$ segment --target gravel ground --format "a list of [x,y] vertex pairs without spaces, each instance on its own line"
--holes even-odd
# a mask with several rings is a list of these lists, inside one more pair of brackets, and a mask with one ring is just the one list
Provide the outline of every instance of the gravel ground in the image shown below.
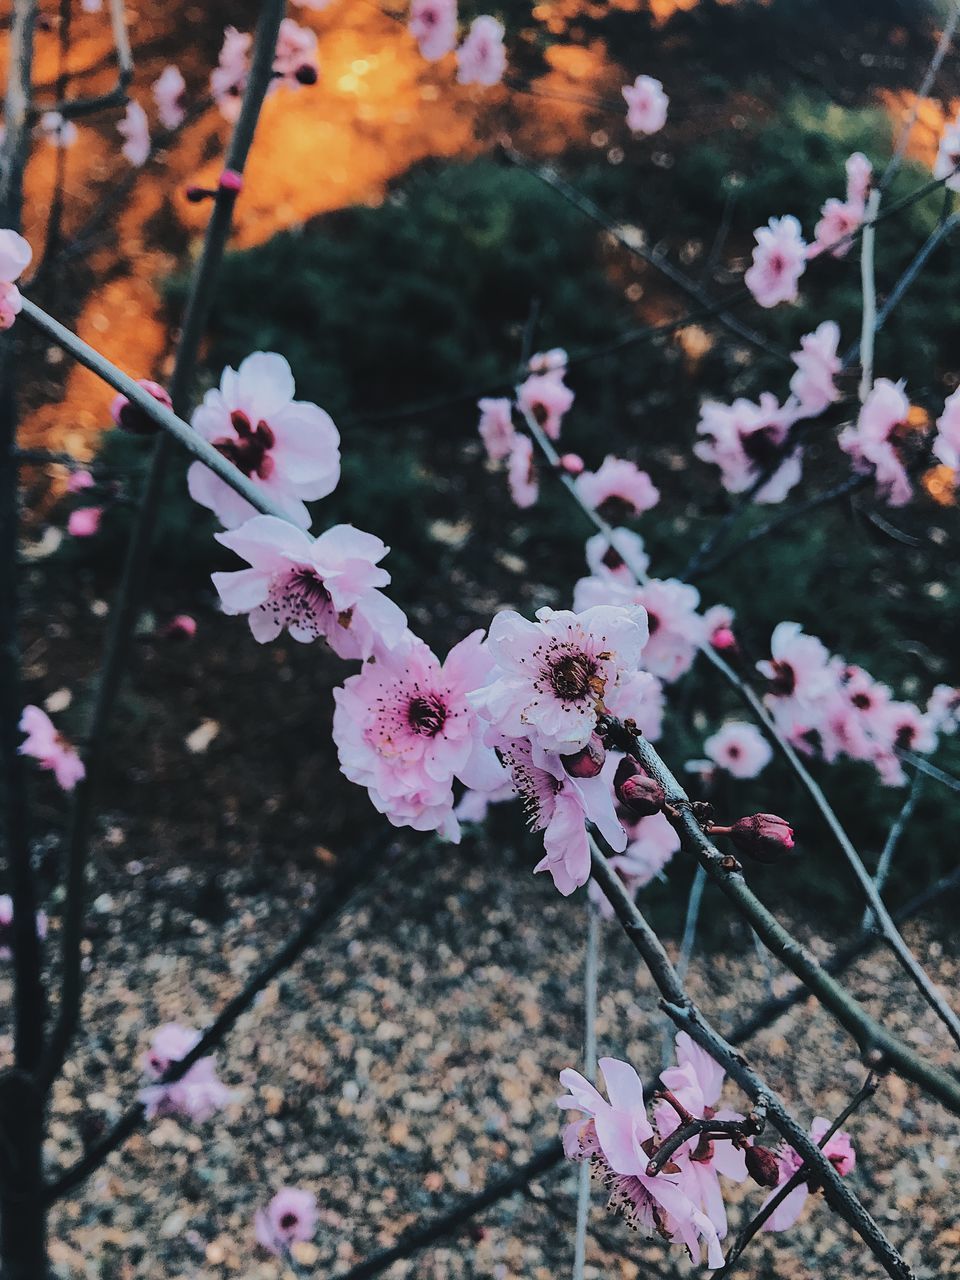
[[[316,1191],[322,1211],[315,1245],[299,1247],[298,1275],[334,1277],[420,1219],[444,1210],[559,1132],[556,1073],[579,1056],[584,896],[565,901],[512,850],[468,839],[458,850],[429,843],[387,850],[374,885],[287,975],[269,986],[217,1056],[222,1076],[237,1093],[227,1113],[201,1126],[164,1119],[146,1127],[52,1215],[52,1253],[60,1276],[125,1280],[213,1280],[226,1276],[284,1278],[293,1274],[258,1250],[252,1235],[253,1210],[280,1185],[293,1182]],[[91,968],[82,1047],[57,1090],[48,1156],[52,1167],[74,1159],[88,1137],[130,1102],[138,1085],[137,1058],[153,1025],[173,1018],[200,1026],[291,930],[299,913],[323,887],[323,868],[226,873],[213,885],[194,867],[156,866],[114,857],[102,863],[88,946]],[[898,1079],[890,1078],[850,1125],[860,1158],[852,1183],[922,1277],[960,1274],[952,1181],[960,1121],[946,1116]],[[394,1267],[390,1276],[543,1279],[570,1273],[576,1173],[566,1165],[477,1218],[475,1228]],[[750,1057],[802,1117],[836,1113],[865,1076],[851,1042],[808,1002],[755,1040]],[[600,1051],[630,1057],[647,1077],[657,1065],[663,1031],[653,986],[634,953],[611,923],[603,931],[598,1032]],[[741,1267],[743,1276],[879,1276],[879,1267],[815,1198],[791,1233],[754,1242]],[[694,960],[690,988],[723,1028],[768,990],[768,977],[743,929],[708,895],[713,949]],[[686,1276],[693,1270],[680,1251],[640,1238],[604,1211],[600,1191],[594,1193],[587,1277]],[[876,953],[848,973],[848,984],[920,1051],[947,1064],[946,1038],[885,955]],[[957,959],[948,930],[919,924],[907,933],[949,993],[956,985]],[[734,1227],[757,1208],[762,1191],[730,1189]],[[832,944],[806,927],[803,935],[822,956]]]

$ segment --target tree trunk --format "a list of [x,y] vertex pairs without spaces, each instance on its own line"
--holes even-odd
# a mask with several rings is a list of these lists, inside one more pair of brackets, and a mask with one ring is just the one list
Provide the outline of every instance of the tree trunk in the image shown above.
[[0,1280],[46,1280],[48,1273],[46,1230],[46,1210],[43,1200],[42,1155],[44,1120],[44,1103],[40,1092],[27,1075],[14,1069],[0,1075]]

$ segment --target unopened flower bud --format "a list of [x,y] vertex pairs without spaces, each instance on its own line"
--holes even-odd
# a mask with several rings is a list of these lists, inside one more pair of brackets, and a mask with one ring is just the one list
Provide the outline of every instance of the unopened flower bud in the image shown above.
[[572,778],[592,778],[597,776],[602,770],[605,760],[605,749],[599,736],[594,733],[585,747],[575,753],[560,757],[565,770]]
[[219,178],[218,184],[221,189],[234,192],[238,192],[242,189],[243,183],[243,177],[241,173],[235,170],[227,168],[223,170]]
[[[152,435],[160,429],[153,419],[121,393],[114,398],[110,411],[112,419],[119,428],[136,435]],[[165,388],[150,380],[138,379],[138,385],[166,408],[172,408],[171,399]]]
[[755,814],[738,820],[730,829],[730,837],[739,852],[759,862],[774,863],[780,860],[784,854],[794,847],[794,833],[789,824],[781,817],[771,814]]
[[748,1175],[760,1186],[771,1188],[776,1187],[779,1181],[779,1164],[773,1152],[767,1148],[754,1144],[746,1146],[744,1153]]
[[166,637],[174,639],[192,639],[197,632],[197,622],[191,615],[179,614],[174,617],[167,623],[163,633]]
[[318,79],[318,71],[316,67],[309,63],[305,63],[298,67],[295,73],[295,78],[301,85],[312,85],[316,83]]
[[737,648],[737,640],[731,628],[727,626],[722,626],[715,629],[710,637],[710,644],[716,650],[722,652],[727,651],[731,651]]
[[585,464],[583,459],[577,453],[566,453],[560,457],[559,462],[560,469],[567,474],[573,477],[579,476],[585,470]]
[[663,788],[657,781],[645,774],[634,757],[628,755],[619,763],[614,780],[614,788],[617,798],[632,816],[640,818],[653,815],[661,811],[665,800],[665,793]]

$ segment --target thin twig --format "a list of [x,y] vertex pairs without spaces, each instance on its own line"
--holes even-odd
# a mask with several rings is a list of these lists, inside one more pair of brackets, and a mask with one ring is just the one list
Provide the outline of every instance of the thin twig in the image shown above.
[[[873,881],[878,893],[882,892],[897,848],[922,794],[924,783],[923,775],[917,772],[914,776],[909,793],[895,821],[892,825],[882,851],[873,877]],[[861,929],[865,930],[872,926],[873,912],[867,907],[861,921]]]
[[905,749],[894,748],[894,754],[901,760],[909,764],[922,773],[954,791],[960,792],[960,780],[931,763],[922,756]]
[[109,0],[110,15],[117,67],[117,78],[115,86],[105,93],[66,99],[63,86],[58,82],[56,90],[58,100],[51,104],[38,104],[31,114],[36,115],[49,111],[58,113],[66,119],[74,119],[98,113],[106,109],[126,105],[128,98],[127,91],[134,77],[134,64],[125,14],[125,0]]
[[874,188],[868,197],[865,216],[865,227],[861,243],[861,267],[862,313],[860,352],[862,370],[859,386],[859,397],[861,404],[865,401],[873,385],[873,370],[874,344],[877,326],[875,268],[876,217],[878,212],[881,195],[879,188]]
[[[584,1073],[587,1079],[593,1078],[596,1068],[597,1052],[596,1035],[599,935],[598,913],[588,898],[586,906],[587,914],[587,929],[585,949],[584,1003]],[[583,1280],[586,1260],[586,1247],[590,1197],[590,1168],[588,1162],[582,1162],[578,1171],[574,1265],[571,1280]]]

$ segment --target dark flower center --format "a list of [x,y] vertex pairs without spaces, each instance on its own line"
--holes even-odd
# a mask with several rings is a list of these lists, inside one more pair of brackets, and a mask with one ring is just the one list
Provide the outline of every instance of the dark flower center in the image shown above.
[[788,696],[794,692],[796,685],[796,679],[794,671],[790,664],[784,662],[773,661],[774,674],[771,680],[771,691],[780,696]]
[[530,407],[531,414],[539,425],[543,428],[549,417],[549,413],[545,405],[541,401],[536,401]]
[[897,730],[895,740],[896,746],[901,749],[909,749],[913,744],[916,734],[916,730],[914,726],[910,724],[903,724]]
[[562,657],[551,666],[550,679],[554,689],[562,700],[575,700],[584,697],[593,686],[595,680],[596,666],[590,659],[580,653]]
[[276,443],[275,434],[262,418],[254,429],[248,416],[240,410],[231,412],[231,423],[237,434],[236,438],[222,437],[213,441],[214,447],[248,477],[254,475],[265,481],[273,473],[275,462],[269,452]]
[[872,700],[867,693],[861,692],[852,696],[851,701],[853,705],[859,709],[865,710],[872,706]]
[[441,698],[435,694],[413,696],[407,710],[407,717],[410,727],[418,734],[433,737],[442,730],[446,719],[447,710]]
[[651,636],[658,630],[661,625],[658,616],[648,610],[647,612],[648,624],[648,631]]
[[778,426],[772,424],[741,435],[741,442],[745,455],[756,465],[763,466],[771,464],[779,460],[781,451],[782,433]]
[[279,1221],[280,1228],[284,1231],[290,1231],[297,1225],[298,1221],[297,1215],[288,1211],[282,1215]]
[[624,560],[614,548],[610,545],[605,552],[602,558],[602,562],[604,566],[611,570],[616,570],[620,568],[624,565]]
[[636,515],[636,509],[633,504],[623,497],[615,494],[607,497],[598,506],[597,511],[609,524],[618,525],[625,523]]

